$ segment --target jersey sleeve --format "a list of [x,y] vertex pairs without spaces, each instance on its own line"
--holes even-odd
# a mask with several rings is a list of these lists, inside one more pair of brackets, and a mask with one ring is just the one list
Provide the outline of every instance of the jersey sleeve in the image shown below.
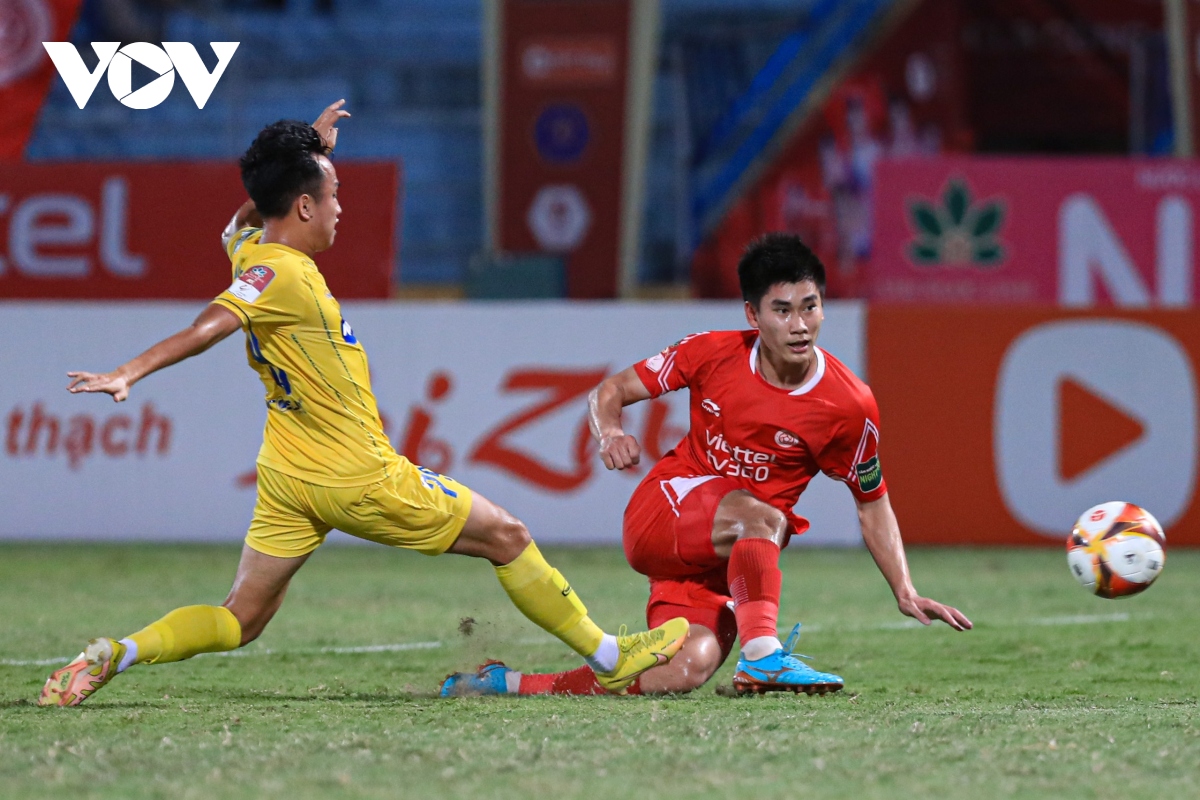
[[297,317],[296,288],[290,284],[296,280],[288,271],[279,271],[274,266],[256,265],[246,269],[234,279],[230,287],[212,301],[233,310],[243,322],[243,326],[281,324],[295,321]]
[[257,234],[261,234],[262,229],[253,227],[243,227],[234,234],[226,244],[226,252],[232,263],[236,259],[239,249],[249,240]]
[[874,399],[868,390],[842,421],[833,437],[817,457],[818,466],[827,476],[845,483],[859,502],[869,502],[881,498],[887,491],[880,464],[878,451],[880,438],[878,409]]
[[708,331],[687,336],[659,353],[634,365],[635,371],[652,398],[688,386],[695,373],[697,366],[704,363],[703,353],[709,338]]

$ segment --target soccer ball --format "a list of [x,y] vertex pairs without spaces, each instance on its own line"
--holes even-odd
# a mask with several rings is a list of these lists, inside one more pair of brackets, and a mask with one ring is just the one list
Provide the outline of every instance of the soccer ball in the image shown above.
[[1090,508],[1079,517],[1067,540],[1067,555],[1069,568],[1080,584],[1097,595],[1106,598],[1126,597],[1142,592],[1151,585],[1161,572],[1165,562],[1165,536],[1157,520],[1147,511],[1133,504],[1122,502],[1108,502]]

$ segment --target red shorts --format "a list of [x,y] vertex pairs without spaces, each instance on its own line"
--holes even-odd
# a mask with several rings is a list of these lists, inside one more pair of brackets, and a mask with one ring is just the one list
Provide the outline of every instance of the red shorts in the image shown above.
[[713,523],[719,502],[731,491],[745,490],[735,480],[714,476],[647,479],[636,489],[626,509],[623,530],[624,547],[629,565],[650,579],[650,597],[647,607],[647,623],[652,628],[680,615],[691,623],[707,627],[717,635],[724,657],[728,655],[736,638],[736,624],[727,583],[727,560],[717,555],[712,544]]

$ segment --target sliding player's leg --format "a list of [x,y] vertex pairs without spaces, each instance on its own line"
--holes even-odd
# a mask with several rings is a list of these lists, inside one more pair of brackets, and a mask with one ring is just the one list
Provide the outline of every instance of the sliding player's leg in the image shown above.
[[683,615],[689,622],[689,636],[682,651],[671,663],[647,672],[638,680],[642,694],[686,693],[699,688],[709,681],[726,660],[733,648],[737,638],[736,621],[724,595],[714,588],[714,581],[706,576],[698,580],[651,580],[651,597],[647,609],[647,620],[656,620],[664,615]]
[[253,518],[229,596],[221,606],[195,605],[178,608],[139,631],[120,639],[101,637],[90,641],[78,657],[51,675],[44,686],[38,704],[45,706],[77,706],[130,666],[138,664],[163,664],[187,659],[199,654],[233,650],[256,639],[282,604],[290,580],[331,529],[303,511],[307,486],[270,470],[260,469],[258,498]]
[[[627,690],[627,694],[662,694],[685,693],[703,686],[726,660],[736,639],[736,625],[732,611],[725,604],[726,598],[708,588],[706,579],[696,580],[652,580],[651,598],[647,608],[647,622],[651,628],[670,618],[683,617],[689,621],[689,631],[683,646],[670,662],[646,671]],[[543,674],[524,674],[511,670],[498,662],[490,662],[473,676],[459,676],[464,692],[479,694],[495,694],[502,693],[528,695],[546,694],[573,695],[606,694],[605,690],[582,670]]]
[[[523,673],[510,668],[502,662],[492,660],[482,665],[476,673],[456,673],[447,677],[442,686],[442,696],[511,695],[556,695],[587,696],[612,694],[596,680],[594,671],[586,666],[554,673]],[[628,686],[624,694],[629,695],[685,693],[703,685],[725,659],[716,634],[707,628],[692,622],[682,647],[668,663],[646,671]]]

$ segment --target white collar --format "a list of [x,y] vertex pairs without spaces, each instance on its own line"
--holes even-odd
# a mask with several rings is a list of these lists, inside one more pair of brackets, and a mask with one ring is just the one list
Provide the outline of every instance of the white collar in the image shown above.
[[[814,344],[814,351],[816,355],[817,365],[815,372],[811,378],[801,386],[788,393],[794,396],[807,394],[818,384],[825,374],[826,364],[826,359],[822,350]],[[757,358],[761,339],[757,337],[750,353],[749,364],[752,374],[757,374]]]

